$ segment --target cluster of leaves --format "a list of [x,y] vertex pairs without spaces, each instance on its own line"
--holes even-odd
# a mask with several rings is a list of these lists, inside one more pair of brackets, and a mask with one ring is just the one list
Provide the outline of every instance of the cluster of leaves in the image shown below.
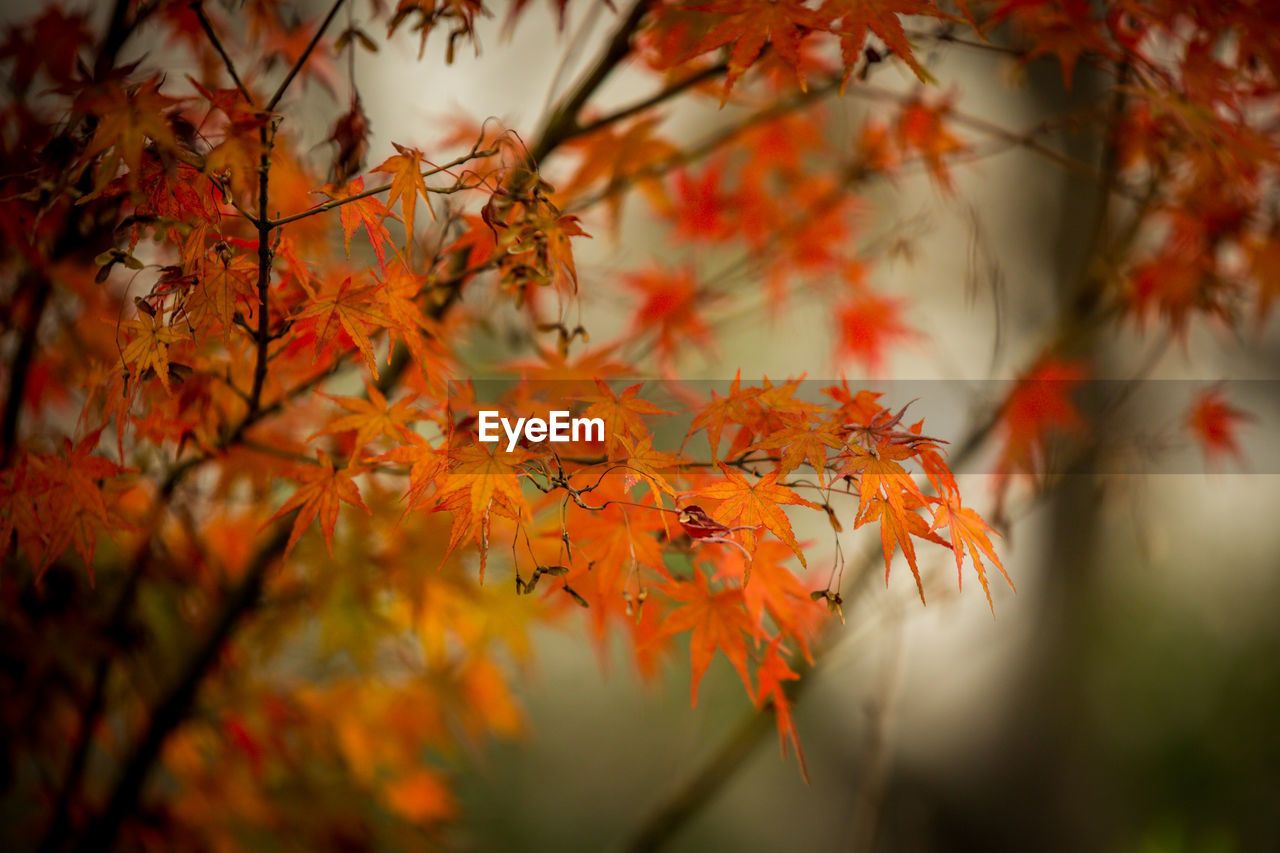
[[[449,60],[491,10],[480,0],[404,0],[392,11],[375,2],[334,33],[343,0],[312,21],[281,2],[250,3],[236,19],[198,2],[116,2],[102,32],[56,4],[8,30],[0,51],[9,79],[0,192],[7,390],[0,495],[5,674],[5,781],[35,804],[11,829],[56,850],[70,833],[107,845],[126,830],[142,845],[201,835],[210,846],[246,845],[275,832],[333,848],[355,837],[400,846],[454,814],[446,770],[465,740],[520,728],[508,683],[528,651],[525,627],[584,607],[595,639],[626,632],[641,672],[650,672],[687,634],[694,692],[717,649],[732,663],[754,703],[774,709],[781,739],[799,744],[786,687],[841,603],[841,526],[878,528],[886,575],[900,550],[924,599],[917,545],[924,540],[972,564],[989,602],[988,568],[1004,571],[984,519],[962,500],[942,441],[874,394],[837,383],[818,401],[798,396],[798,381],[734,384],[727,395],[688,401],[693,423],[680,450],[660,450],[659,406],[604,381],[655,369],[672,378],[694,347],[711,354],[738,274],[760,268],[765,306],[778,312],[799,296],[834,302],[835,360],[881,370],[891,346],[914,337],[902,301],[876,292],[857,242],[858,187],[920,167],[949,193],[952,163],[970,154],[950,99],[919,91],[895,98],[866,80],[891,55],[928,81],[908,31],[911,16],[936,19],[938,44],[968,26],[978,39],[1006,21],[1033,45],[1022,58],[1056,54],[1068,79],[1082,56],[1123,70],[1114,188],[1138,199],[1135,231],[1163,235],[1144,262],[1117,253],[1103,287],[1115,306],[1140,314],[1154,306],[1178,330],[1198,311],[1235,321],[1229,300],[1251,286],[1262,317],[1274,299],[1276,240],[1258,186],[1269,179],[1276,145],[1247,121],[1275,90],[1276,58],[1249,27],[1208,4],[1015,2],[975,15],[922,0],[642,2],[618,13],[610,47],[531,137],[488,121],[431,144],[398,145],[376,166],[354,70],[342,81],[334,55],[377,47],[366,26],[445,38]],[[714,275],[694,263],[650,263],[623,275],[633,322],[615,339],[593,348],[568,316],[604,284],[577,269],[573,253],[597,207],[616,225],[628,189],[639,188],[677,245],[739,249],[742,257]],[[475,440],[476,399],[447,380],[468,375],[471,344],[494,344],[493,316],[509,317],[531,358],[496,365],[516,382],[503,410],[524,418],[566,406],[608,423],[605,441],[579,446],[526,445],[509,454]],[[1036,474],[1052,433],[1082,428],[1068,393],[1085,369],[1048,350],[995,417],[1006,436],[1001,471]],[[660,105],[683,96],[734,104],[736,123],[688,146],[663,136]],[[653,97],[607,114],[588,104],[609,71],[634,54],[662,86]],[[807,510],[836,534],[835,569],[820,584],[800,579],[808,558],[788,515]],[[295,113],[302,87],[335,100],[329,163],[299,144]],[[889,102],[849,140],[830,138],[824,99],[843,91]],[[1229,450],[1240,413],[1213,397],[1188,422],[1209,446]],[[513,586],[483,582],[491,555],[509,550]],[[145,786],[162,764],[173,795]],[[121,61],[128,45],[154,45],[138,62]],[[516,0],[506,22],[517,26],[529,4]]]

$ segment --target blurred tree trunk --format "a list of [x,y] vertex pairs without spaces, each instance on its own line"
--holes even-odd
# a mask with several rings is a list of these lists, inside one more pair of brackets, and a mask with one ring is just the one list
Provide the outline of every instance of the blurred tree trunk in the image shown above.
[[[928,779],[899,777],[890,780],[877,850],[1079,851],[1105,848],[1109,836],[1105,783],[1087,732],[1081,727],[1082,675],[1079,642],[1086,636],[1095,605],[1095,574],[1099,568],[1099,504],[1092,452],[1086,452],[1046,483],[1052,490],[1036,514],[1048,521],[1041,531],[1043,556],[1024,561],[1044,574],[1037,579],[1020,579],[1018,606],[1035,613],[1027,667],[1009,707],[998,754],[984,755],[967,770],[962,790]],[[1041,227],[1054,230],[1053,248],[1044,265],[1051,273],[1056,314],[1088,328],[1055,356],[1083,363],[1090,378],[1105,375],[1106,350],[1094,292],[1095,257],[1104,249],[1110,221],[1105,214],[1108,188],[1062,172],[1056,220],[1045,218]],[[1041,61],[1028,68],[1027,83],[1043,117],[1054,117],[1108,103],[1110,81],[1081,64],[1071,91],[1063,90],[1058,64]],[[1059,143],[1068,156],[1109,170],[1108,129],[1090,124],[1081,132],[1063,136]],[[1101,413],[1097,401],[1080,394],[1076,400],[1086,423],[1093,424]]]

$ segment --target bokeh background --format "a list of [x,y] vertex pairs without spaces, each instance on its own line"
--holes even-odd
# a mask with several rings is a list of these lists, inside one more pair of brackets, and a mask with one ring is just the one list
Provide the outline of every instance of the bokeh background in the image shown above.
[[[1046,496],[1016,488],[1001,553],[1018,592],[995,586],[994,618],[975,582],[957,591],[949,552],[925,557],[927,606],[921,608],[904,565],[885,583],[876,572],[846,611],[846,623],[797,708],[812,781],[808,786],[767,729],[743,765],[674,838],[671,850],[1041,850],[1218,851],[1271,850],[1280,845],[1280,460],[1280,329],[1274,315],[1266,328],[1239,338],[1202,324],[1164,348],[1132,325],[1090,353],[1117,380],[1145,365],[1152,410],[1127,413],[1158,445],[1187,443],[1176,415],[1192,380],[1226,380],[1235,404],[1256,416],[1242,434],[1242,458],[1209,471],[1187,445],[1147,468],[1127,462],[1116,475],[1098,460],[1054,481]],[[758,300],[723,327],[718,355],[691,354],[680,375],[692,379],[783,377],[926,380],[946,393],[944,438],[977,418],[988,397],[982,380],[1007,379],[1034,353],[1064,283],[1078,275],[1095,189],[1021,148],[956,169],[950,196],[921,173],[868,190],[860,242],[877,253],[876,288],[904,297],[917,337],[895,350],[881,377],[832,361],[827,304],[801,301],[776,317]],[[520,686],[527,731],[518,739],[489,742],[466,756],[458,790],[465,816],[455,838],[463,846],[495,851],[605,849],[620,845],[666,794],[732,735],[752,709],[724,659],[716,659],[690,709],[687,658],[678,655],[646,682],[621,653],[599,657],[574,623],[536,634],[534,664]],[[390,140],[427,147],[451,132],[450,115],[491,116],[530,134],[547,106],[597,52],[614,13],[579,2],[561,32],[548,8],[539,6],[509,35],[498,19],[482,23],[480,57],[465,50],[446,68],[443,39],[430,41],[420,62],[415,39],[397,38],[357,60],[357,76],[373,131],[370,164],[391,154]],[[1010,128],[1029,127],[1099,97],[1085,68],[1069,92],[1052,62],[1018,67],[999,54],[953,48],[929,57],[929,65],[960,108]],[[577,248],[586,326],[602,340],[622,328],[628,314],[619,296],[595,296],[592,285],[653,255],[687,258],[704,270],[721,260],[675,244],[633,196],[616,231],[598,220]],[[676,140],[693,140],[731,119],[734,111],[702,97],[668,110],[664,128]],[[827,133],[848,140],[874,103],[851,95],[832,104]],[[647,78],[623,69],[601,89],[600,106],[626,103],[647,93]],[[308,100],[310,144],[322,149],[336,104],[331,95],[312,89]],[[961,484],[980,508],[995,494],[989,458],[969,465]],[[1063,132],[1053,141],[1083,160],[1098,157],[1091,137]],[[905,70],[888,66],[876,83],[906,92],[918,84]],[[849,554],[879,547],[873,530],[844,533]],[[505,317],[494,317],[492,361],[501,361]],[[23,17],[39,4],[5,4],[4,20]]]

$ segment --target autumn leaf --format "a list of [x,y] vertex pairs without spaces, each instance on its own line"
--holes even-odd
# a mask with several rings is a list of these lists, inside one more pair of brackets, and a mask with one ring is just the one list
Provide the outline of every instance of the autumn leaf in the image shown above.
[[475,540],[480,547],[481,557],[480,578],[483,583],[487,554],[491,512],[502,512],[514,519],[527,520],[530,516],[530,509],[523,496],[519,480],[521,473],[518,466],[528,457],[520,448],[508,453],[499,450],[499,445],[480,445],[476,441],[449,448],[449,470],[440,481],[438,509],[454,513],[454,524],[446,557],[465,541]]
[[340,188],[333,185],[326,185],[322,191],[332,200],[345,202],[338,208],[343,234],[345,250],[349,258],[351,249],[351,239],[359,228],[364,228],[381,270],[386,268],[386,247],[390,240],[389,232],[384,224],[384,220],[395,215],[374,195],[345,201],[363,193],[365,180],[361,177]]
[[1023,473],[1035,478],[1041,474],[1046,463],[1050,439],[1056,434],[1072,435],[1081,431],[1084,424],[1079,411],[1071,399],[1071,391],[1084,380],[1084,368],[1076,363],[1054,359],[1044,359],[1018,381],[999,413],[999,425],[1005,437],[998,464],[1000,479],[997,487],[1002,494],[1012,473]]
[[429,193],[422,174],[424,155],[420,150],[391,143],[398,153],[388,158],[372,171],[393,175],[387,203],[387,208],[400,201],[406,233],[405,257],[407,261],[412,258],[412,247],[415,233],[414,228],[417,199],[421,196],[434,219],[434,214],[429,201]]
[[895,129],[896,141],[904,152],[914,151],[922,157],[930,175],[942,189],[949,192],[953,187],[945,161],[948,155],[964,150],[965,146],[946,126],[946,116],[951,106],[945,102],[931,105],[916,97],[905,104],[899,113]]
[[712,400],[699,410],[693,419],[685,439],[686,444],[691,435],[702,428],[706,430],[713,459],[718,459],[721,434],[726,426],[736,422],[740,423],[748,418],[751,406],[762,393],[762,388],[749,386],[745,389],[741,387],[740,370],[732,382],[729,395],[721,398],[712,390]]
[[1184,416],[1185,425],[1200,446],[1206,462],[1212,464],[1226,454],[1240,460],[1241,454],[1237,439],[1240,426],[1254,419],[1249,413],[1231,406],[1227,401],[1223,389],[1215,387],[1201,392],[1193,399]]
[[990,560],[1006,579],[1012,590],[1014,586],[994,549],[988,535],[990,531],[998,534],[972,509],[961,505],[958,497],[948,497],[934,506],[934,521],[929,529],[936,530],[944,526],[948,528],[957,567],[958,584],[962,585],[962,563],[966,550],[972,561],[993,614],[994,608],[988,584],[985,567],[982,561],[983,556]]
[[637,339],[644,338],[656,331],[656,345],[659,356],[665,361],[672,361],[678,353],[691,344],[707,351],[712,343],[710,328],[699,312],[711,301],[698,289],[692,270],[686,266],[672,271],[656,268],[629,275],[622,282],[642,297],[643,301],[633,318],[631,333]]
[[94,194],[102,191],[115,176],[121,164],[127,169],[128,180],[135,188],[141,173],[144,150],[149,143],[156,145],[162,153],[177,148],[177,141],[167,117],[168,111],[182,103],[181,99],[164,95],[159,92],[164,77],[154,76],[132,86],[105,85],[85,95],[77,105],[81,112],[95,115],[97,119],[93,134],[83,156],[83,162],[87,165],[100,156],[94,181]]
[[747,639],[754,636],[754,629],[743,605],[742,589],[730,587],[713,592],[705,575],[696,569],[691,580],[665,582],[661,588],[668,597],[680,605],[670,613],[662,624],[659,637],[667,637],[692,630],[690,642],[692,704],[696,706],[698,686],[716,651],[720,650],[733,665],[750,692],[751,686],[747,665]]
[[845,442],[840,435],[840,427],[834,424],[823,424],[815,426],[792,426],[769,432],[766,436],[744,449],[743,454],[756,450],[782,451],[778,463],[780,475],[788,474],[806,463],[812,469],[820,485],[825,485],[826,459],[829,450],[842,448]]
[[794,69],[801,88],[806,88],[801,71],[801,43],[810,32],[824,30],[828,19],[798,0],[719,0],[695,6],[699,10],[719,16],[720,20],[709,27],[689,53],[686,59],[724,46],[730,49],[729,65],[722,98],[723,105],[739,77],[756,62],[767,42],[783,61]]
[[166,325],[158,314],[152,315],[141,313],[137,320],[125,321],[120,327],[136,333],[122,349],[121,357],[130,376],[136,379],[144,377],[149,370],[153,371],[167,393],[172,393],[168,352],[171,345],[186,339],[186,335]]
[[289,553],[308,526],[315,520],[319,521],[329,555],[333,557],[332,544],[340,503],[345,502],[369,513],[370,511],[361,498],[359,490],[353,478],[363,472],[360,468],[351,466],[336,469],[328,455],[317,449],[318,465],[299,467],[292,476],[302,484],[270,519],[274,521],[294,509],[298,510],[285,551]]
[[773,707],[782,752],[785,759],[788,740],[794,747],[803,778],[807,784],[809,780],[807,768],[791,709],[792,701],[787,695],[784,683],[797,680],[801,677],[791,669],[781,653],[782,637],[776,637],[767,644],[756,673],[757,681],[755,700],[758,707],[762,709],[768,705]]
[[904,60],[922,83],[931,82],[931,77],[916,59],[899,16],[917,16],[946,17],[933,3],[926,0],[825,0],[818,13],[826,20],[835,19],[830,31],[839,34],[844,67],[844,78],[846,83],[854,70],[864,57],[863,52],[868,34],[873,34],[881,40],[891,53]]
[[341,398],[330,398],[349,413],[331,423],[317,435],[338,433],[355,430],[356,434],[353,450],[353,458],[360,449],[379,436],[385,436],[395,441],[405,441],[410,431],[407,424],[419,418],[419,413],[412,407],[413,397],[407,398],[389,406],[386,398],[375,385],[365,382],[367,399],[353,397]]
[[596,380],[598,394],[579,396],[579,400],[589,403],[581,418],[603,418],[605,425],[606,454],[612,457],[622,436],[637,440],[650,433],[641,416],[656,414],[673,414],[652,403],[637,396],[644,383],[632,384],[616,395],[604,381]]
[[786,545],[778,541],[766,540],[760,543],[749,561],[735,549],[725,549],[717,562],[717,572],[713,580],[734,580],[742,584],[744,603],[758,631],[764,631],[766,614],[782,634],[795,640],[806,659],[811,659],[811,642],[824,623],[827,608],[813,599],[811,592],[787,565],[792,553]]
[[[790,547],[800,560],[802,565],[807,565],[804,555],[795,538],[788,518],[781,505],[794,505],[817,509],[818,505],[804,499],[788,488],[777,484],[780,472],[774,471],[753,483],[736,470],[718,462],[725,480],[702,487],[696,494],[722,501],[712,513],[715,518],[726,525],[747,527],[764,526]],[[740,532],[748,551],[755,549],[756,538],[753,529],[745,529]]]
[[916,333],[902,321],[903,301],[862,289],[836,309],[837,351],[839,355],[857,360],[873,375],[879,374],[883,367],[887,347],[898,341],[912,338]]
[[913,575],[922,605],[925,599],[913,536],[925,539],[945,547],[952,546],[932,532],[927,522],[916,510],[924,505],[923,501],[896,491],[892,500],[877,495],[872,497],[854,525],[858,527],[873,521],[878,521],[885,567],[885,581],[888,582],[892,558],[897,549],[901,548]]
[[361,353],[375,380],[379,377],[372,343],[368,335],[378,327],[385,327],[386,319],[377,305],[381,290],[376,284],[354,285],[352,277],[348,276],[332,291],[318,295],[311,303],[297,314],[300,328],[311,328],[315,342],[315,358],[319,359],[323,351],[333,344],[340,330],[344,333]]

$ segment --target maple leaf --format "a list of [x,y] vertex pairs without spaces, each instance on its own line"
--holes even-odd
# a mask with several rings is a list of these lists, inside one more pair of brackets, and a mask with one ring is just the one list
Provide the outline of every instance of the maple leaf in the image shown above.
[[627,468],[623,473],[624,488],[629,489],[642,479],[648,485],[656,504],[661,505],[661,495],[665,493],[674,499],[677,494],[663,473],[678,470],[679,460],[676,456],[653,449],[651,436],[645,435],[634,441],[629,436],[621,435],[618,439],[624,453]]
[[429,201],[429,193],[422,175],[424,154],[419,150],[392,143],[398,153],[388,158],[372,171],[393,175],[386,207],[392,207],[399,199],[406,232],[406,260],[411,259],[414,236],[414,225],[417,200],[420,195],[427,204],[428,211],[435,217]]
[[[781,633],[795,639],[806,659],[812,660],[810,641],[816,635],[826,618],[827,608],[813,599],[811,592],[786,565],[792,553],[785,544],[771,539],[760,542],[754,554],[748,559],[735,550],[725,550],[717,561],[717,572],[713,580],[734,579],[742,583],[745,606],[758,630],[763,630],[766,612]],[[751,583],[744,582],[749,575]]]
[[757,685],[754,698],[757,706],[762,709],[769,703],[773,707],[782,753],[785,759],[788,739],[794,747],[803,778],[807,785],[809,777],[797,730],[791,712],[791,701],[786,692],[784,682],[798,680],[800,676],[791,669],[781,653],[782,636],[770,640],[766,646],[756,673]]
[[1221,388],[1210,388],[1196,395],[1187,409],[1184,418],[1185,425],[1199,444],[1207,463],[1213,463],[1223,455],[1230,455],[1239,460],[1241,455],[1237,440],[1237,435],[1240,425],[1254,419],[1249,413],[1229,405]]
[[902,549],[913,575],[922,604],[925,600],[917,558],[912,536],[923,538],[949,548],[950,544],[932,532],[927,521],[915,510],[924,505],[923,501],[900,492],[891,492],[893,499],[876,495],[869,500],[866,509],[856,521],[855,526],[859,527],[872,521],[879,521],[883,554],[886,568],[885,579],[888,583],[892,558],[898,547]]
[[[17,529],[20,544],[25,544],[38,578],[72,545],[88,568],[91,582],[95,579],[93,557],[99,531],[128,526],[109,502],[102,486],[118,477],[135,472],[94,453],[105,427],[99,427],[74,443],[64,438],[60,454],[30,454],[26,471],[18,473],[5,503],[11,514],[0,525],[0,548],[7,548],[10,531]],[[17,498],[12,509],[7,505],[12,498]]]
[[166,325],[158,313],[151,315],[141,312],[137,320],[126,321],[120,326],[137,333],[122,350],[121,356],[131,377],[139,380],[151,369],[159,379],[167,393],[172,393],[168,352],[170,345],[186,339],[186,335]]
[[648,435],[650,431],[640,416],[655,414],[673,414],[653,403],[637,396],[644,383],[636,383],[626,388],[616,396],[606,383],[597,379],[598,394],[581,396],[576,399],[590,403],[583,413],[582,418],[602,418],[605,423],[606,453],[612,458],[621,436],[640,439]]
[[900,19],[901,15],[947,17],[929,0],[825,0],[818,12],[825,20],[836,19],[830,30],[839,34],[844,68],[845,84],[862,58],[868,33],[878,36],[888,49],[906,62],[922,83],[930,82],[931,78],[915,57]]
[[783,62],[793,68],[801,88],[806,88],[801,71],[801,41],[812,32],[824,30],[828,19],[798,0],[720,0],[691,7],[721,17],[699,39],[685,59],[722,47],[728,47],[730,52],[728,71],[722,98],[722,105],[728,98],[734,84],[743,73],[755,63],[767,41]]
[[761,439],[744,449],[743,454],[756,450],[781,450],[779,465],[779,474],[784,475],[807,463],[814,471],[820,485],[825,485],[824,476],[828,449],[840,449],[846,444],[839,433],[840,427],[833,424],[823,424],[816,426],[791,426],[769,432]]
[[948,496],[934,507],[934,521],[930,529],[936,530],[944,526],[948,528],[957,567],[958,585],[962,585],[962,564],[966,549],[972,561],[993,614],[994,609],[982,556],[986,556],[1002,574],[1013,590],[1014,586],[995,551],[987,534],[994,531],[973,509],[962,506],[959,498]]
[[948,155],[964,150],[964,144],[948,130],[945,124],[945,117],[950,108],[949,103],[930,105],[916,97],[904,105],[898,116],[895,133],[898,144],[905,151],[914,150],[922,156],[930,175],[947,192],[953,188],[944,159]]
[[698,312],[710,302],[706,294],[700,291],[692,270],[688,266],[672,271],[653,269],[623,277],[623,284],[642,295],[645,300],[633,317],[631,334],[637,338],[657,330],[656,346],[659,357],[669,363],[683,347],[691,343],[707,350],[711,343],[710,329]]
[[690,642],[692,704],[696,706],[699,683],[717,649],[732,663],[750,694],[751,682],[747,667],[747,638],[755,637],[755,629],[744,606],[743,595],[741,588],[729,588],[713,591],[705,575],[700,571],[695,570],[691,581],[673,581],[662,584],[661,589],[672,600],[681,603],[663,621],[659,634],[663,638],[692,630]]
[[870,374],[878,374],[883,366],[886,347],[896,341],[913,337],[916,333],[901,320],[904,301],[876,294],[867,289],[863,289],[837,309],[836,320],[838,337],[837,352],[841,355],[851,357],[861,362]]
[[675,187],[678,198],[675,207],[675,225],[673,236],[677,239],[693,242],[721,242],[734,235],[734,224],[727,213],[737,207],[737,198],[722,189],[724,163],[721,158],[712,161],[697,179],[684,169],[676,172]]
[[878,444],[869,448],[851,445],[846,453],[842,455],[843,463],[837,472],[836,477],[854,475],[858,478],[859,501],[858,515],[864,515],[873,499],[879,496],[885,498],[891,505],[895,513],[900,514],[904,511],[904,495],[909,495],[923,503],[923,497],[913,479],[899,461],[913,457],[914,451],[908,446],[896,445],[888,441],[882,441]]
[[340,329],[361,353],[374,378],[379,378],[376,360],[368,333],[374,328],[386,326],[387,322],[378,305],[381,290],[377,284],[354,286],[352,276],[347,276],[331,293],[316,296],[309,305],[296,315],[297,320],[310,322],[299,324],[302,328],[311,327],[315,341],[315,356],[318,361],[322,352],[332,344]]
[[503,512],[511,517],[526,520],[530,517],[530,511],[521,491],[519,466],[530,455],[518,449],[510,453],[500,452],[498,443],[491,447],[469,442],[449,449],[449,469],[439,486],[439,505],[436,509],[454,512],[454,523],[445,559],[463,542],[474,538],[480,546],[481,558],[480,579],[483,583],[486,562],[491,511]]
[[1073,434],[1083,429],[1083,419],[1070,397],[1071,391],[1084,380],[1084,368],[1076,363],[1049,358],[1041,361],[1018,381],[1000,411],[999,420],[1005,438],[998,465],[999,478],[997,488],[1002,496],[1012,473],[1020,472],[1035,478],[1045,465],[1049,442],[1054,433]]
[[[807,565],[802,550],[796,540],[789,521],[781,505],[796,505],[816,509],[820,506],[801,497],[789,488],[777,484],[780,472],[774,471],[753,483],[736,470],[718,463],[726,479],[703,487],[696,494],[723,501],[713,512],[716,518],[727,525],[748,527],[763,525],[791,548],[803,565]],[[747,529],[742,531],[742,537],[749,551],[755,548],[755,531]]]
[[1011,18],[1015,28],[1030,42],[1030,48],[1021,59],[1024,64],[1042,56],[1057,56],[1062,68],[1066,88],[1071,89],[1074,68],[1081,56],[1091,52],[1108,58],[1116,55],[1103,31],[1102,20],[1094,16],[1094,7],[1086,0],[1055,0],[1051,3],[1040,0],[1009,0],[991,14],[990,23],[994,24],[1006,18]]
[[[603,182],[606,187],[620,186],[625,189],[636,188],[643,192],[656,210],[666,210],[670,204],[660,178],[648,172],[652,166],[674,158],[680,151],[675,145],[656,136],[655,131],[661,120],[658,116],[647,116],[622,127],[609,125],[571,141],[568,147],[581,153],[581,161],[576,172],[561,192],[561,198],[570,199],[583,195],[587,189]],[[611,192],[604,202],[608,205],[609,221],[617,227],[626,191]]]
[[302,484],[269,520],[274,521],[294,509],[298,509],[285,550],[286,555],[290,552],[308,526],[315,520],[319,520],[329,557],[333,557],[332,541],[341,501],[371,513],[363,501],[354,479],[363,469],[353,466],[336,469],[328,455],[317,449],[318,465],[299,467],[292,476]]
[[[375,195],[347,202],[340,206],[339,213],[344,239],[344,249],[350,258],[351,238],[362,226],[365,230],[381,270],[386,268],[386,246],[390,241],[390,234],[383,222],[388,217],[395,218],[389,209]],[[364,180],[361,176],[341,188],[328,184],[321,190],[332,200],[343,200],[359,194],[364,191]]]
[[720,397],[712,390],[712,400],[695,414],[685,439],[686,444],[691,435],[699,429],[706,429],[713,460],[719,460],[719,447],[721,435],[726,425],[735,422],[740,423],[748,417],[751,405],[763,393],[760,387],[749,387],[744,390],[741,386],[741,372],[738,371],[730,387],[730,394],[725,397]]
[[255,278],[258,264],[244,253],[233,253],[224,243],[221,248],[213,248],[201,258],[197,285],[182,304],[192,325],[201,332],[220,325],[225,341],[232,332],[238,300],[244,300],[247,305],[257,305]]
[[386,398],[375,385],[365,382],[368,399],[352,397],[330,399],[350,413],[334,421],[316,435],[340,433],[353,430],[357,432],[352,453],[352,457],[369,442],[381,435],[400,441],[407,440],[410,431],[406,424],[418,419],[419,412],[412,408],[413,398],[407,398],[389,406]]
[[182,99],[161,95],[159,90],[164,78],[154,76],[130,87],[102,85],[78,100],[77,107],[81,112],[95,115],[98,119],[91,139],[84,152],[83,161],[86,165],[103,154],[95,176],[94,193],[102,192],[122,164],[126,168],[130,185],[136,187],[140,175],[144,151],[149,142],[158,146],[161,151],[177,149],[177,140],[167,117],[168,110],[182,103]]
[[387,461],[402,465],[409,465],[409,486],[405,495],[406,503],[405,514],[411,509],[419,507],[425,499],[426,492],[435,485],[438,475],[445,469],[448,460],[445,453],[434,447],[424,438],[409,429],[403,436],[407,443],[401,445],[376,458],[380,461]]

